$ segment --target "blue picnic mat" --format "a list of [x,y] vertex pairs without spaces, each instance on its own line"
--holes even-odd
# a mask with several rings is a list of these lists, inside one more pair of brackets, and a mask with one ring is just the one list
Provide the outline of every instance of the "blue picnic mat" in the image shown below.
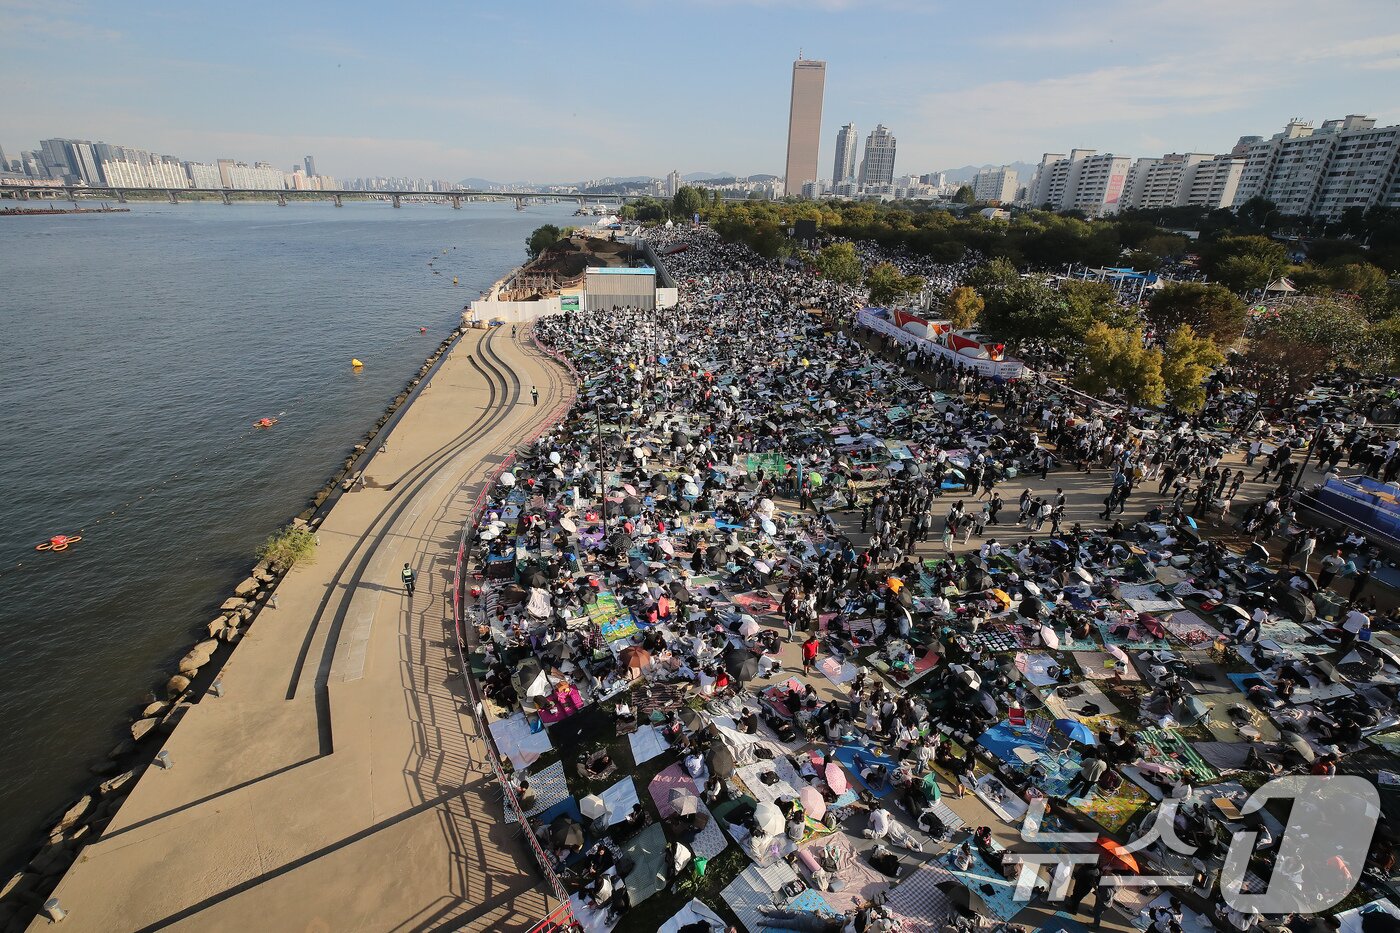
[[578,803],[572,796],[535,815],[547,826],[560,816],[568,816],[581,825],[585,824]]
[[1257,673],[1231,673],[1226,676],[1238,688],[1241,693],[1247,694],[1252,686],[1261,684],[1267,686],[1273,686],[1265,677]]
[[787,909],[818,914],[834,918],[841,916],[818,892],[809,888],[787,902]]
[[871,794],[878,799],[888,794],[892,789],[888,782],[883,782],[879,789],[871,785],[861,777],[858,759],[868,766],[876,764],[883,765],[891,776],[898,767],[898,762],[886,756],[877,756],[870,749],[855,745],[844,745],[836,748],[828,757],[833,757],[843,764],[852,777]]
[[[568,798],[569,794],[563,762],[554,762],[537,773],[526,775],[531,788],[535,793],[537,802],[534,808],[525,811],[525,816],[530,817],[548,810]],[[503,803],[506,822],[515,822],[515,811]]]
[[[988,865],[974,847],[972,853],[973,859],[971,869],[964,873],[953,867],[952,852],[939,858],[939,864],[968,888],[985,904],[988,911],[1003,921],[1009,921],[1028,905],[1014,899],[1016,884],[1014,879],[1008,880]],[[990,892],[984,889],[984,885],[990,887]]]

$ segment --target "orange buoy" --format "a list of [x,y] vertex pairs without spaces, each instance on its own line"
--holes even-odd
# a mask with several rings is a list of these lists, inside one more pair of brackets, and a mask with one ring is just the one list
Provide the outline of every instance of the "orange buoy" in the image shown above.
[[58,552],[66,550],[69,546],[82,540],[81,536],[73,535],[53,535],[48,541],[36,546],[35,550],[42,551],[51,551]]
[[420,329],[420,334],[425,334],[427,329],[425,326],[420,326],[419,331]]

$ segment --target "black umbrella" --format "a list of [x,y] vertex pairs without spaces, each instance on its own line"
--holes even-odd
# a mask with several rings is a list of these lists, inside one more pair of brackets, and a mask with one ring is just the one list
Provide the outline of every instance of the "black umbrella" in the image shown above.
[[643,508],[642,503],[638,498],[631,496],[624,498],[621,504],[621,509],[623,514],[628,517],[634,517],[640,514]]
[[727,672],[737,681],[742,684],[756,676],[758,669],[758,656],[748,649],[744,648],[732,648],[725,652],[724,662]]
[[1236,604],[1230,603],[1225,603],[1218,607],[1219,611],[1225,615],[1232,616],[1242,621],[1249,621],[1251,617],[1250,613],[1242,607]]
[[561,848],[581,848],[584,842],[584,833],[580,824],[566,816],[559,816],[550,825],[550,837],[554,846]]
[[735,770],[736,763],[732,751],[725,745],[721,743],[712,747],[708,754],[707,760],[710,771],[717,776],[724,777],[732,776]]
[[1275,600],[1281,610],[1290,618],[1297,622],[1304,623],[1312,621],[1316,616],[1316,609],[1310,597],[1303,593],[1290,587],[1286,587],[1275,593]]
[[609,544],[610,548],[615,552],[620,553],[624,553],[631,549],[632,543],[631,538],[624,532],[618,532],[610,539]]
[[1021,601],[1019,609],[1020,613],[1028,617],[1038,619],[1041,615],[1044,609],[1044,605],[1038,597],[1032,596],[1027,596]]
[[693,596],[683,583],[676,581],[670,584],[668,589],[671,599],[678,603],[687,604],[693,601]]
[[899,605],[907,609],[913,607],[913,597],[909,587],[907,585],[900,588],[897,599]]
[[523,572],[520,581],[523,586],[533,588],[543,587],[547,585],[547,577],[543,570],[539,568],[532,568]]
[[675,430],[671,434],[671,444],[676,447],[684,447],[689,441],[689,437],[683,431]]
[[1245,554],[1245,559],[1251,562],[1266,563],[1270,556],[1268,550],[1255,541],[1247,550]]
[[678,718],[683,727],[688,731],[699,731],[706,727],[706,722],[701,713],[694,709],[687,707],[680,711]]
[[1316,754],[1305,738],[1296,732],[1289,730],[1280,730],[1280,742],[1289,748],[1306,763],[1310,764],[1316,760]]

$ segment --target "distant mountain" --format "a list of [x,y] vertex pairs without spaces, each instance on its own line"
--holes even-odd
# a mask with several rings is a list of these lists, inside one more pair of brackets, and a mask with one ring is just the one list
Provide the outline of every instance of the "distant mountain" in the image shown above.
[[[960,184],[968,182],[982,169],[992,169],[1002,167],[991,163],[979,166],[969,165],[958,168],[944,170],[947,182],[951,184]],[[1037,165],[1032,163],[1020,162],[1005,163],[1009,168],[1016,169],[1018,176],[1018,184],[1028,184],[1036,171]]]
[[718,173],[702,172],[692,172],[681,176],[683,181],[689,182],[696,181],[709,181],[717,179],[723,179],[734,178],[733,173],[723,172]]

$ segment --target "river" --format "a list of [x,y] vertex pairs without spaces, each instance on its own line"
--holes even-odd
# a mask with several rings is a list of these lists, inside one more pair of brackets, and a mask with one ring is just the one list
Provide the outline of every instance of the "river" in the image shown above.
[[[458,324],[463,307],[524,258],[524,240],[540,223],[571,224],[572,205],[467,204],[459,211],[441,204],[303,203],[132,205],[128,214],[0,218],[0,424],[10,448],[0,460],[0,639],[0,866],[10,867],[38,837],[44,818],[94,781],[87,769],[126,736],[127,719],[190,646],[252,562],[257,544],[304,507],[431,351]],[[37,553],[34,546],[57,533],[83,537],[64,553]],[[280,419],[270,431],[251,428],[263,416]]]

